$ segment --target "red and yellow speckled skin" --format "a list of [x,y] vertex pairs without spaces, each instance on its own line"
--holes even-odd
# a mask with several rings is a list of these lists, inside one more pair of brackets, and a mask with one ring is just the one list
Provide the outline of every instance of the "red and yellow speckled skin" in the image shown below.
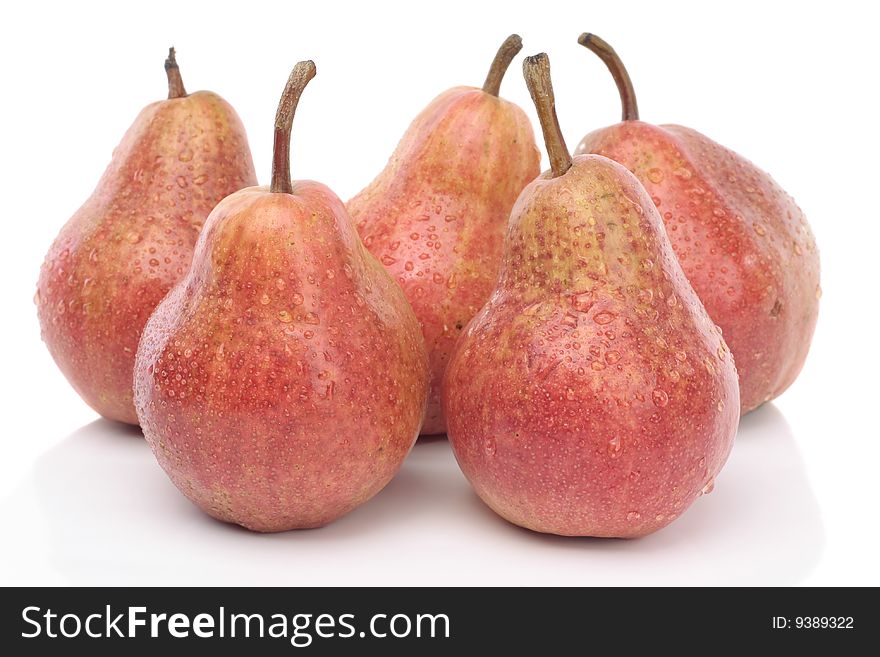
[[447,429],[440,404],[442,378],[450,354],[464,326],[486,301],[496,281],[507,219],[520,190],[539,174],[540,158],[528,118],[518,106],[476,88],[458,87],[441,94],[413,121],[385,169],[372,184],[348,202],[348,208],[368,249],[378,258],[403,289],[421,323],[431,365],[431,390],[422,435],[439,434]]
[[428,389],[427,358],[418,323],[400,288],[363,247],[340,199],[319,182],[294,182],[294,194],[271,193],[265,188],[249,188],[224,199],[210,215],[196,250],[191,271],[159,305],[144,330],[135,368],[135,399],[143,431],[161,466],[185,495],[214,518],[266,532],[322,526],[368,500],[390,481],[415,441],[424,414]]
[[541,176],[524,190],[512,212],[499,282],[489,301],[467,327],[450,361],[443,388],[449,438],[460,466],[481,498],[500,515],[519,526],[546,533],[607,537],[639,537],[667,525],[688,508],[721,469],[732,446],[739,415],[737,374],[729,349],[682,272],[663,229],[662,221],[641,184],[619,164],[599,156],[576,156],[572,167],[560,177]]
[[734,355],[739,373],[742,409],[744,413],[781,394],[794,381],[805,362],[817,319],[820,291],[818,250],[805,216],[793,200],[770,177],[747,160],[693,130],[675,125],[656,126],[639,121],[628,121],[590,133],[575,152],[601,154],[618,161],[634,173],[648,190],[664,219],[672,245],[689,280],[711,316],[720,327]]
[[132,395],[132,367],[142,329],[156,305],[187,270],[203,222],[217,202],[234,191],[256,183],[254,169],[243,126],[231,106],[213,92],[197,92],[185,97],[161,101],[145,107],[125,135],[93,194],[63,228],[47,254],[40,273],[36,302],[43,338],[57,364],[81,397],[103,417],[137,425]]

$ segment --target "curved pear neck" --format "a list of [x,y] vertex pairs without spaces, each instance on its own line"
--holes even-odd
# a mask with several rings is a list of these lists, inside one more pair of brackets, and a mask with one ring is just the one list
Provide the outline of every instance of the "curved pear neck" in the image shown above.
[[298,103],[302,93],[307,84],[316,75],[316,67],[313,61],[309,60],[297,63],[289,77],[278,106],[275,122],[272,173],[270,192],[292,194],[293,188],[290,173],[290,142],[293,120]]
[[629,75],[622,61],[614,49],[606,42],[595,34],[585,33],[578,38],[579,44],[589,49],[603,61],[610,72],[617,86],[620,95],[623,121],[632,121],[639,120],[639,115],[636,97],[633,85]]
[[662,222],[650,198],[636,178],[620,166],[605,158],[584,157],[576,159],[564,179],[539,179],[525,189],[510,217],[502,266],[503,285],[518,297],[567,293],[580,294],[588,290],[619,289],[637,280],[644,284],[639,287],[654,287],[648,282],[664,276],[666,257],[661,237]]
[[497,97],[499,96],[501,83],[506,72],[515,56],[519,53],[522,48],[522,41],[520,36],[516,34],[512,34],[503,42],[496,54],[482,88],[484,92]]
[[188,95],[184,86],[177,62],[175,48],[171,46],[168,56],[165,61],[164,65],[168,81],[168,99],[184,98]]

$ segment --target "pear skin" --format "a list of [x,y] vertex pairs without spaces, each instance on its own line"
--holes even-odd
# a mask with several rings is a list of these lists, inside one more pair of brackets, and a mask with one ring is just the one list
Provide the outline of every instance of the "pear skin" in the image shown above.
[[694,130],[676,125],[654,125],[639,121],[634,91],[623,64],[609,45],[594,35],[584,34],[579,41],[602,57],[618,82],[624,109],[623,122],[587,134],[575,153],[595,153],[614,159],[632,172],[646,188],[664,220],[673,248],[690,282],[713,319],[719,324],[733,353],[739,373],[743,414],[782,394],[794,382],[805,362],[816,324],[821,293],[819,256],[816,242],[803,212],[792,199],[769,175],[744,158]]
[[134,360],[143,326],[158,303],[187,271],[202,224],[217,202],[232,192],[257,183],[244,128],[232,107],[216,94],[204,90],[186,95],[172,51],[166,66],[169,74],[169,99],[153,103],[142,110],[121,141],[93,194],[64,226],[48,252],[40,272],[36,301],[43,339],[55,361],[80,396],[101,415],[109,419],[138,424],[132,397],[132,376]]
[[402,287],[421,324],[431,364],[431,390],[422,434],[442,434],[446,427],[440,404],[442,378],[451,351],[465,325],[489,297],[498,273],[504,232],[511,208],[522,188],[539,174],[540,158],[529,119],[518,106],[497,96],[503,72],[522,45],[515,34],[502,45],[483,88],[459,87],[446,91],[429,104],[410,125],[383,172],[371,184],[346,204],[366,245]]
[[465,329],[447,368],[443,397],[450,441],[461,468],[483,501],[508,521],[536,531],[570,536],[639,537],[660,529],[678,517],[705,491],[710,490],[732,447],[739,416],[739,392],[734,361],[720,333],[687,280],[673,252],[660,217],[644,187],[623,166],[597,155],[569,157],[556,122],[546,55],[540,55],[525,61],[526,76],[541,118],[553,168],[525,187],[511,214],[498,283],[488,302]]
[[419,324],[399,287],[362,244],[343,203],[328,187],[314,181],[290,181],[287,154],[293,112],[301,92],[315,71],[313,62],[302,62],[295,68],[279,107],[272,186],[248,188],[225,198],[208,217],[188,273],[159,305],[144,329],[135,371],[136,405],[144,433],[161,466],[180,490],[206,513],[220,520],[263,532],[322,526],[364,503],[392,479],[417,437],[428,397],[428,364]]

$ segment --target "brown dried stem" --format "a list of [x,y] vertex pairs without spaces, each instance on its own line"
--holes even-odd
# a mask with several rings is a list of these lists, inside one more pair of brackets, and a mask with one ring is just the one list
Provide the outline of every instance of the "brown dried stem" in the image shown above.
[[522,41],[520,36],[516,34],[511,34],[503,43],[500,47],[493,61],[483,86],[483,91],[497,97],[500,91],[500,85],[507,70],[514,57],[519,53],[522,48]]
[[638,120],[639,116],[635,92],[631,79],[622,61],[613,48],[598,36],[588,33],[584,33],[578,39],[578,43],[595,53],[605,64],[611,73],[618,88],[621,100],[623,121]]
[[280,100],[276,114],[274,138],[272,173],[270,192],[291,194],[293,190],[290,174],[290,142],[293,118],[301,95],[307,84],[316,75],[316,67],[313,61],[309,60],[297,63],[290,75]]
[[568,171],[573,163],[561,131],[555,109],[555,101],[550,74],[549,57],[544,53],[525,58],[523,65],[523,70],[527,85],[538,114],[550,162],[553,177],[561,176]]
[[186,97],[187,95],[182,79],[176,59],[175,47],[171,47],[167,58],[164,65],[168,81],[168,99],[173,99]]

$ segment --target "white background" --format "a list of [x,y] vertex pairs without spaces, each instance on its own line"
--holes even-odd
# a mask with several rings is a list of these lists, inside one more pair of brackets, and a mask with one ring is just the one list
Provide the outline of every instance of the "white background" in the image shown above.
[[[799,584],[878,585],[878,469],[880,465],[877,261],[880,242],[877,18],[868,3],[696,2],[445,2],[440,3],[214,2],[7,4],[0,30],[3,238],[0,242],[2,451],[0,458],[0,584]],[[320,72],[303,96],[294,125],[292,176],[321,180],[348,199],[379,172],[409,122],[437,93],[457,84],[480,85],[497,46],[512,31],[524,36],[524,54],[549,51],[563,130],[572,149],[584,133],[619,119],[617,92],[600,60],[575,43],[581,31],[594,31],[612,43],[630,67],[644,120],[692,126],[769,170],[807,212],[821,249],[823,298],[814,346],[801,377],[783,397],[744,419],[732,457],[711,493],[667,529],[642,540],[625,542],[540,536],[511,526],[489,512],[470,491],[444,440],[418,444],[396,479],[371,502],[325,529],[263,536],[213,522],[188,503],[168,481],[137,432],[99,419],[71,390],[40,341],[32,298],[42,257],[63,223],[91,192],[118,140],[142,106],[166,95],[163,59],[173,43],[188,90],[212,89],[233,103],[247,127],[259,179],[268,183],[274,109],[290,68],[299,59],[313,58]],[[501,90],[534,116],[516,59]]]

